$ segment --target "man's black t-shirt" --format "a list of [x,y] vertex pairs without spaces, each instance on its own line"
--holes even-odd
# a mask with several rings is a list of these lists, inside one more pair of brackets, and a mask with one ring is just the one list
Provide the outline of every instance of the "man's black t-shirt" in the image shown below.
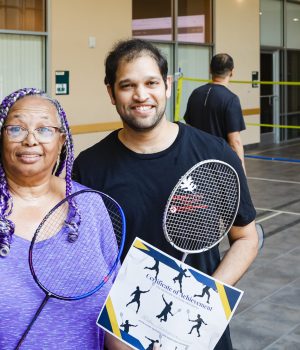
[[223,138],[228,141],[227,137],[228,133],[245,130],[245,126],[240,103],[238,96],[231,92],[229,89],[222,85],[209,83],[194,90],[189,98],[184,118],[187,123],[199,129]]
[[[184,124],[179,123],[179,133],[173,144],[165,150],[154,154],[138,154],[125,147],[118,139],[118,130],[113,132],[104,139],[90,148],[80,153],[74,163],[74,179],[79,182],[89,187],[103,192],[109,195],[117,201],[123,209],[126,219],[127,233],[123,259],[136,236],[178,259],[182,259],[182,253],[173,248],[165,239],[162,226],[164,209],[171,191],[183,174],[198,162],[208,159],[217,159],[228,163],[235,168],[240,178],[241,194],[240,206],[234,225],[243,226],[254,220],[256,214],[250,196],[245,176],[240,160],[223,139],[213,136]],[[220,258],[218,246],[200,254],[189,254],[185,262],[190,265],[211,276],[219,264]],[[231,344],[227,338],[224,344]],[[219,349],[232,349],[226,346]]]
[[[236,169],[240,179],[241,187],[241,202],[234,225],[243,226],[255,219],[255,213],[249,193],[245,176],[239,159],[223,140],[183,124],[179,123],[179,133],[174,143],[164,151],[152,154],[138,154],[125,147],[118,139],[118,131],[113,132],[104,139],[90,148],[80,153],[74,164],[74,179],[88,187],[104,192],[111,196],[120,204],[124,211],[127,224],[127,234],[124,257],[136,236],[137,236],[173,256],[180,259],[182,254],[172,247],[165,239],[162,226],[164,209],[171,191],[183,174],[195,164],[205,159],[217,159],[227,162]],[[219,255],[217,247],[201,254],[189,255],[186,262],[210,275],[214,272],[219,263]]]

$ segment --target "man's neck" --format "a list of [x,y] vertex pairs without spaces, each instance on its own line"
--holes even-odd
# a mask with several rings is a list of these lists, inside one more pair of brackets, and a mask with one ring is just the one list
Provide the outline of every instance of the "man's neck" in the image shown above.
[[213,77],[212,79],[212,83],[215,84],[222,85],[227,87],[229,83],[230,77],[231,76],[228,76],[224,77]]
[[141,131],[136,131],[130,128],[124,123],[124,128],[119,131],[118,137],[121,142],[128,148],[133,151],[137,153],[144,154],[149,154],[161,152],[171,146],[175,140],[178,134],[179,129],[178,125],[169,121],[164,118],[155,128],[151,130]]

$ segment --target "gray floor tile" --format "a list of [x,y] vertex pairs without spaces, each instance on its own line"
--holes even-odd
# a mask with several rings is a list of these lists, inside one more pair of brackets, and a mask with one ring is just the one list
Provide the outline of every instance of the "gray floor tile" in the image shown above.
[[233,319],[231,325],[231,335],[233,346],[235,350],[261,350],[278,339],[277,336],[274,332],[264,328],[260,328],[256,327],[256,325],[251,322],[239,321]]
[[299,323],[300,321],[300,290],[299,288],[295,288],[291,285],[287,285],[289,286],[283,287],[280,289],[275,293],[266,299],[266,301],[271,303],[277,305],[285,306],[286,308],[291,309],[298,310],[297,314],[299,315]]
[[[264,228],[266,236],[264,248],[259,252],[257,259],[236,286],[244,291],[244,295],[230,324],[233,344],[235,350],[295,350],[300,349],[300,164],[269,161],[263,161],[255,159],[246,159],[246,165],[249,187],[255,207],[282,211],[279,215],[269,218],[273,211],[257,210],[257,220],[266,219],[261,222]],[[300,159],[300,143],[280,147],[276,145],[267,149],[260,149],[251,152],[265,155],[291,157]],[[223,242],[220,246],[224,253],[228,247],[228,243]],[[270,181],[266,180],[280,180],[280,182]],[[299,183],[290,183],[286,181],[295,182]]]
[[293,330],[295,326],[299,321],[299,311],[280,305],[270,303],[265,301],[257,305],[241,315],[236,315],[231,322],[231,331],[234,347],[236,349],[251,349],[251,345],[255,349],[263,349]]
[[281,337],[274,343],[268,346],[265,350],[300,350],[300,326],[298,327],[287,334]]

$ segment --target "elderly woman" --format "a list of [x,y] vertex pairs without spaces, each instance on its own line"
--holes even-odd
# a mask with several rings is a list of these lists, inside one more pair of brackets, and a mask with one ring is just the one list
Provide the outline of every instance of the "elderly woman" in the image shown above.
[[[58,102],[46,96],[43,92],[36,89],[21,89],[11,94],[4,99],[0,107],[1,143],[0,154],[0,282],[0,349],[14,349],[43,299],[45,295],[32,278],[28,263],[28,253],[30,242],[37,227],[46,214],[60,201],[72,192],[80,190],[82,186],[70,180],[73,161],[73,143],[65,113]],[[111,286],[109,281],[102,289],[91,296],[78,301],[66,302],[55,299],[49,301],[21,346],[22,349],[60,349],[64,350],[75,349],[104,349],[104,332],[96,326],[97,316]],[[108,334],[105,338],[108,349],[128,349],[113,337]],[[68,237],[72,241],[77,237]]]

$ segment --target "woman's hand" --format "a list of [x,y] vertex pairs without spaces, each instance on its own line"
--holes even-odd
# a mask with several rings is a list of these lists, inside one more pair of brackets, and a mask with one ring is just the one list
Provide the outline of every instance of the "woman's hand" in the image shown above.
[[[129,346],[125,344],[115,337],[108,333],[106,333],[105,336],[105,347],[109,350],[131,350],[133,349]],[[155,344],[153,347],[153,350],[160,350],[160,346],[159,344]]]

